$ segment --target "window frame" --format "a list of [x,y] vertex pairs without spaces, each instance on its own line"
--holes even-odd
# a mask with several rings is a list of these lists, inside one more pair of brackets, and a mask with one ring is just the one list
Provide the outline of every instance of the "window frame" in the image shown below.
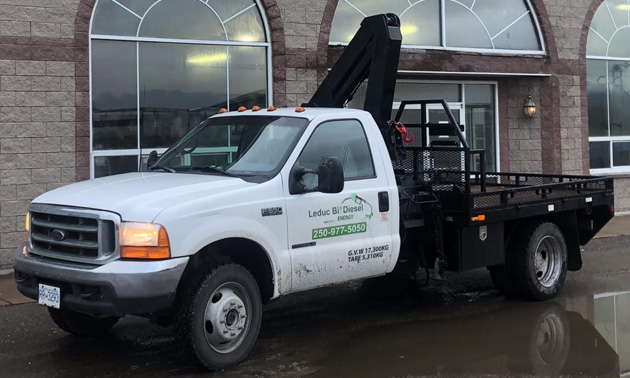
[[374,158],[372,152],[372,147],[369,139],[365,130],[365,126],[363,124],[359,119],[355,118],[340,118],[342,119],[325,120],[318,124],[313,130],[306,141],[293,165],[292,169],[297,165],[300,160],[300,158],[311,141],[314,135],[321,126],[331,123],[335,122],[350,121],[355,121],[359,124],[364,137],[367,144],[372,168],[373,174],[372,176],[361,176],[350,178],[345,177],[344,173],[344,182],[347,182],[363,180],[374,179],[378,178],[378,176],[374,162]]
[[[446,39],[446,17],[445,2],[448,0],[438,0],[440,3],[440,46],[411,45],[403,44],[401,48],[428,50],[472,52],[501,55],[539,55],[543,56],[547,55],[546,47],[543,33],[536,13],[535,13],[530,0],[523,0],[528,10],[533,23],[537,39],[540,45],[540,50],[524,50],[502,49],[474,48],[448,46]],[[329,46],[347,46],[348,42],[329,41]],[[414,0],[416,1],[409,0],[410,7],[422,1]],[[507,27],[512,26],[514,22]],[[356,9],[353,5],[352,7]]]
[[[609,67],[609,62],[626,62],[630,63],[630,57],[625,57],[609,56],[608,51],[613,38],[619,30],[630,27],[630,25],[625,25],[620,27],[614,22],[616,30],[611,37],[609,41],[604,38],[597,30],[590,26],[587,38],[600,38],[608,44],[607,55],[592,55],[586,52],[586,59],[594,61],[604,61],[606,64],[606,106],[608,125],[608,136],[590,136],[590,123],[589,126],[589,134],[588,138],[589,148],[589,160],[590,158],[590,142],[607,142],[609,149],[609,156],[610,166],[605,168],[595,168],[589,167],[590,174],[598,175],[599,174],[626,174],[630,173],[630,165],[614,166],[614,144],[621,142],[630,142],[630,135],[614,136],[610,135],[610,102]],[[608,7],[608,1],[604,0],[595,11],[594,16],[603,7]],[[630,21],[630,9],[628,9],[628,16]],[[613,15],[609,13],[611,18],[614,20]],[[586,82],[588,94],[588,81]],[[610,12],[610,8],[607,10]]]
[[[273,74],[272,53],[271,32],[264,7],[261,0],[252,0],[260,14],[266,42],[257,42],[201,40],[168,38],[139,37],[93,34],[92,32],[95,13],[100,0],[96,0],[90,17],[88,50],[89,82],[89,171],[91,179],[95,178],[95,170],[94,157],[99,156],[137,156],[137,171],[139,171],[150,152],[154,150],[160,155],[170,147],[154,148],[141,148],[141,118],[137,116],[137,149],[121,149],[93,150],[93,103],[92,40],[132,42],[136,42],[136,79],[137,91],[136,95],[137,105],[136,112],[140,113],[140,87],[139,77],[140,73],[139,50],[139,44],[144,42],[157,43],[170,43],[196,45],[222,46],[228,47],[264,47],[266,56],[267,96],[267,105],[273,105]],[[227,77],[226,83],[227,99],[229,105],[229,89],[230,85],[229,62],[228,60]],[[149,12],[154,3],[147,11]]]

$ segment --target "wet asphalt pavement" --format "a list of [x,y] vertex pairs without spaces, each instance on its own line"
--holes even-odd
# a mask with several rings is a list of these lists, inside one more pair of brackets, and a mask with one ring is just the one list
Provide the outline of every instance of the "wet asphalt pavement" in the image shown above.
[[448,283],[431,283],[430,287],[419,290],[412,284],[379,278],[288,296],[265,307],[263,325],[258,342],[247,360],[233,370],[210,373],[200,370],[182,353],[172,329],[158,326],[138,317],[126,317],[115,326],[108,336],[98,339],[76,338],[58,330],[49,319],[45,308],[35,304],[0,307],[0,377],[257,377],[302,377],[323,378],[346,377],[493,376],[517,375],[536,376],[618,376],[630,370],[630,294],[624,292],[630,291],[630,236],[594,240],[584,251],[584,270],[569,274],[565,287],[557,300],[535,303],[507,299],[494,290],[487,271],[479,270],[460,275],[448,274]]

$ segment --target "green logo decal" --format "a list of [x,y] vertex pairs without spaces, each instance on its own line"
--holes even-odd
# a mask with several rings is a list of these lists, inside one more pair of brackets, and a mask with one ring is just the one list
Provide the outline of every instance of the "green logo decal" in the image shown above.
[[354,193],[352,193],[349,197],[343,200],[339,205],[335,206],[308,210],[308,218],[323,218],[321,223],[328,224],[340,222],[357,221],[361,219],[371,220],[374,217],[372,205],[368,201]]
[[372,219],[373,215],[373,209],[371,204],[364,199],[360,197],[355,193],[353,193],[347,198],[343,201],[342,200],[342,204],[349,200],[357,204],[358,205],[363,205],[364,203],[369,206],[370,210],[370,213],[364,216],[368,219]]

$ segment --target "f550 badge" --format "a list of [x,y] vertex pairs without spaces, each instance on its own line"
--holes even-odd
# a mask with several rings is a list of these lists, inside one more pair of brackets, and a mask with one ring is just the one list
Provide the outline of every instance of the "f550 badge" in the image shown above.
[[261,209],[261,213],[263,217],[270,216],[282,215],[283,214],[283,210],[282,207],[274,207],[270,208],[267,208]]

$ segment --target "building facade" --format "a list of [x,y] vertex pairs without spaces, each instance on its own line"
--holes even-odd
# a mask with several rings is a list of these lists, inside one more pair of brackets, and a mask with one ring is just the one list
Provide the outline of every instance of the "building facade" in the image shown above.
[[[0,269],[12,266],[11,251],[25,239],[24,220],[28,203],[39,194],[72,182],[146,168],[146,158],[151,150],[161,152],[201,120],[224,107],[263,105],[294,106],[308,101],[366,15],[391,12],[401,15],[403,44],[394,109],[405,99],[445,98],[462,124],[471,147],[487,150],[489,170],[557,174],[615,174],[616,179],[616,211],[630,211],[630,119],[623,111],[630,110],[630,83],[624,86],[630,59],[630,2],[624,0],[311,0],[0,0]],[[532,118],[524,113],[524,104],[531,98],[537,109]],[[360,106],[362,91],[360,87],[349,106]],[[215,153],[230,155],[229,148]],[[438,112],[427,114],[439,121]]]

